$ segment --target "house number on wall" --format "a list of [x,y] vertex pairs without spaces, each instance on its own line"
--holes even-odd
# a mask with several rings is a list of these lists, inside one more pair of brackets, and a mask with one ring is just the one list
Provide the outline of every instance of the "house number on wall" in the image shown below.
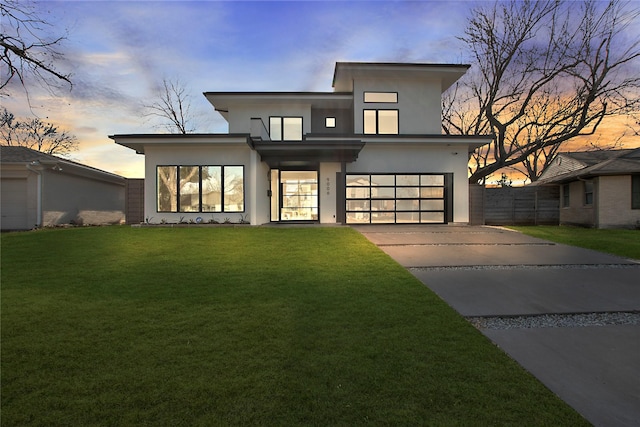
[[329,195],[330,195],[330,179],[328,176],[326,179],[326,194]]

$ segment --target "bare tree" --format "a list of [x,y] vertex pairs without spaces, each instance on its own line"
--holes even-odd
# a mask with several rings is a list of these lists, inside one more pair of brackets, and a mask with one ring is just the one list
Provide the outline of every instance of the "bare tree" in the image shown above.
[[475,152],[470,163],[470,182],[482,182],[489,176],[506,167],[513,167],[524,162],[524,171],[533,182],[537,179],[543,167],[552,161],[561,145],[577,136],[592,135],[606,117],[638,111],[640,107],[640,74],[638,70],[640,58],[640,40],[637,34],[630,34],[629,27],[639,17],[639,12],[616,0],[604,3],[590,0],[579,2],[560,0],[511,0],[490,4],[482,3],[473,10],[464,34],[461,38],[471,49],[475,71],[470,73],[443,98],[443,129],[448,134],[494,134],[496,140]]
[[146,111],[145,115],[151,117],[158,117],[164,122],[162,126],[166,128],[169,132],[178,132],[182,134],[192,133],[195,129],[191,109],[191,97],[186,88],[185,84],[178,78],[171,80],[163,79],[162,85],[159,89],[157,99],[152,103],[142,105]]
[[64,56],[57,50],[61,43],[66,38],[66,34],[53,36],[47,31],[53,26],[39,15],[35,3],[13,0],[1,0],[0,5],[1,20],[0,45],[0,63],[2,63],[2,74],[0,78],[0,91],[4,91],[12,80],[16,77],[27,93],[27,77],[31,75],[46,87],[50,88],[55,87],[60,83],[68,84],[71,88],[70,74],[65,74],[56,68],[55,62],[60,60]]
[[38,118],[25,119],[24,121],[16,120],[15,116],[4,108],[0,115],[0,134],[2,138],[2,145],[13,146],[22,146],[49,154],[64,155],[78,149],[78,142],[76,137],[50,123],[44,122]]

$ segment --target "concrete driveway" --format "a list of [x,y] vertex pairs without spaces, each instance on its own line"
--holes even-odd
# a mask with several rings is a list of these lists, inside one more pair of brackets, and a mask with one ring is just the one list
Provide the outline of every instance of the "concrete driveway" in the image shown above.
[[599,426],[640,426],[640,263],[614,256],[532,238],[513,231],[495,227],[383,225],[354,227],[408,270],[462,315],[466,317],[490,339],[594,425]]

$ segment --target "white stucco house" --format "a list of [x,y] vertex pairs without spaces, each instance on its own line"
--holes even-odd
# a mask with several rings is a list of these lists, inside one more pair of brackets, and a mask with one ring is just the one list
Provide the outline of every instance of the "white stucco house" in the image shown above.
[[61,224],[94,225],[117,224],[125,222],[125,196],[126,178],[117,175],[65,159],[20,146],[0,146],[0,179],[1,185],[0,200],[1,226],[2,230],[26,230],[46,226],[52,226]]
[[118,144],[128,147],[145,156],[145,216],[155,222],[245,220],[255,225],[273,222],[306,221],[326,224],[465,223],[469,222],[469,206],[467,165],[470,152],[492,140],[491,136],[454,136],[441,134],[441,94],[467,71],[469,65],[406,63],[368,63],[338,62],[335,67],[332,92],[205,92],[204,96],[229,124],[229,134],[123,134],[109,136]]

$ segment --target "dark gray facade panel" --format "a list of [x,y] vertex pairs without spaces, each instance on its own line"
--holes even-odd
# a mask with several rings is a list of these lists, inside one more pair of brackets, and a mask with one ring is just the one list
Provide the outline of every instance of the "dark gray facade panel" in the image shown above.
[[[311,133],[315,134],[353,135],[353,112],[351,109],[331,108],[324,109],[318,108],[311,108]],[[327,128],[325,125],[325,119],[328,117],[334,117],[336,120],[336,126],[333,128]]]

